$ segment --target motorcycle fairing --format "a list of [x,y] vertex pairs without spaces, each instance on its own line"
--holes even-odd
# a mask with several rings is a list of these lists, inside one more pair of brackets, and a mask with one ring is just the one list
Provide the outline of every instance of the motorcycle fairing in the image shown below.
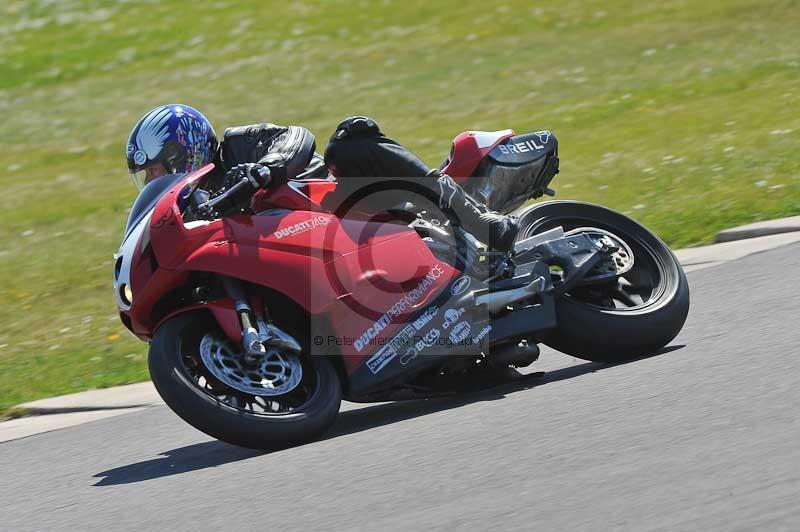
[[328,193],[336,189],[336,180],[321,178],[310,178],[312,179],[290,180],[285,184],[274,189],[263,189],[254,194],[251,204],[251,211],[258,213],[270,208],[282,208],[290,210],[300,210],[322,212],[329,212],[322,205]]
[[130,310],[130,304],[123,297],[122,290],[125,285],[131,286],[135,294],[151,272],[145,266],[151,264],[152,250],[149,246],[150,242],[150,228],[153,210],[166,194],[176,188],[176,184],[181,183],[181,197],[185,199],[187,191],[191,192],[191,187],[214,168],[214,164],[209,164],[188,175],[184,173],[165,175],[151,181],[141,190],[132,207],[126,224],[125,235],[119,250],[115,255],[114,289],[118,307],[125,311]]
[[167,314],[162,318],[158,322],[153,328],[155,330],[163,323],[180,314],[197,310],[209,310],[223,331],[228,337],[237,341],[241,338],[241,327],[234,303],[230,298],[224,298],[222,299],[199,303],[195,303],[180,307]]
[[498,163],[506,165],[520,165],[533,162],[546,156],[557,152],[558,141],[552,132],[545,130],[508,138],[494,146],[488,153],[488,157]]
[[385,387],[393,381],[407,380],[410,376],[440,363],[443,358],[457,356],[476,357],[481,351],[488,352],[492,328],[489,315],[484,307],[474,303],[474,291],[486,288],[485,284],[469,276],[457,275],[434,297],[425,305],[392,330],[392,334],[382,336],[377,348],[350,376],[350,394],[357,397]]
[[328,313],[334,338],[324,337],[322,344],[312,347],[312,354],[330,353],[330,348],[334,346],[343,357],[346,369],[352,373],[377,351],[413,318],[427,307],[459,272],[434,257],[415,233],[410,237],[377,244],[340,258],[328,264],[328,280],[342,295],[337,302],[342,307]]
[[552,179],[559,172],[558,145],[556,137],[549,130],[510,137],[494,147],[480,163],[470,180],[464,184],[464,189],[471,195],[488,206],[491,210],[507,213],[517,209],[529,199],[539,197],[548,192],[548,187]]
[[[238,278],[273,290],[296,302],[311,318],[310,338],[302,339],[315,355],[341,355],[352,395],[359,395],[426,368],[453,354],[474,356],[489,344],[492,329],[486,309],[475,305],[473,291],[487,287],[438,260],[415,231],[404,225],[338,218],[326,212],[271,208],[257,215],[243,215],[184,223],[178,201],[191,176],[179,181],[158,201],[149,220],[149,245],[135,250],[131,279],[137,295],[129,313],[132,331],[148,338],[165,315],[182,309],[153,312],[164,295],[185,285],[193,273],[214,273]],[[241,333],[232,301],[218,299],[206,305],[231,339],[239,342]],[[271,308],[273,316],[285,309]]]
[[[553,299],[549,294],[526,303],[525,308],[519,308],[501,317],[491,317],[485,304],[478,304],[480,297],[491,289],[487,284],[466,275],[459,275],[454,278],[428,305],[397,327],[389,338],[383,340],[381,347],[350,375],[350,395],[354,398],[366,396],[377,390],[391,388],[392,381],[405,382],[412,376],[426,369],[438,366],[443,358],[465,356],[473,360],[481,353],[491,359],[491,350],[499,345],[516,344],[525,331],[542,331],[556,326],[556,314]],[[549,275],[549,268],[540,262],[527,267],[528,272],[512,280],[520,287],[538,278]]]
[[262,215],[250,216],[234,216],[215,220],[184,223],[173,196],[181,186],[179,182],[159,203],[154,210],[151,223],[151,240],[158,264],[163,269],[179,271],[203,271],[229,275],[272,288],[285,293],[311,313],[320,312],[326,301],[334,300],[341,294],[334,294],[326,281],[324,263],[364,247],[403,236],[414,236],[414,232],[402,225],[380,224],[353,220],[340,220],[331,214],[306,211],[270,211]]
[[441,170],[452,177],[460,184],[465,183],[485,157],[497,146],[515,134],[512,129],[491,132],[473,131],[463,132],[454,138],[449,159],[443,163]]
[[[133,282],[137,295],[130,311],[132,328],[136,333],[151,336],[156,324],[164,316],[153,316],[153,310],[160,297],[186,283],[193,272],[209,272],[236,277],[284,294],[305,309],[314,322],[333,325],[328,330],[338,338],[359,338],[381,313],[396,306],[399,298],[415,297],[381,330],[376,338],[387,337],[411,314],[424,307],[458,272],[435,258],[416,232],[406,226],[347,219],[341,220],[327,213],[273,209],[256,216],[236,216],[210,221],[184,222],[176,202],[177,194],[186,185],[181,181],[168,191],[154,209],[150,223],[150,260],[138,260],[136,267],[142,270],[141,280]],[[376,345],[356,350],[351,344],[331,347],[324,354],[342,354],[347,372],[355,371],[375,351]],[[420,284],[432,270],[436,276],[421,289]],[[354,302],[369,302],[367,309],[355,307]],[[238,341],[238,331],[225,330],[231,337]]]

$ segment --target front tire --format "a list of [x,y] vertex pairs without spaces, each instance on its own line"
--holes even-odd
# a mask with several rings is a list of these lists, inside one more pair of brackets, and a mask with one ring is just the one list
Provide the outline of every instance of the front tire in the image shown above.
[[[276,449],[307,442],[321,435],[334,423],[340,406],[342,392],[338,375],[330,361],[324,356],[309,356],[304,362],[304,381],[308,394],[294,410],[256,413],[247,410],[247,397],[227,387],[197,365],[199,345],[205,334],[222,334],[213,318],[204,312],[191,312],[171,318],[156,331],[150,347],[148,362],[151,378],[159,394],[173,411],[192,426],[213,437],[239,446],[260,449]],[[252,397],[253,402],[258,402],[259,397]],[[198,374],[203,374],[202,380],[198,381]]]
[[621,213],[594,204],[570,201],[553,201],[531,206],[520,214],[520,240],[559,226],[566,231],[582,227],[595,227],[614,233],[633,249],[641,271],[631,273],[635,282],[646,280],[652,285],[627,308],[616,303],[614,294],[604,296],[597,287],[575,289],[558,297],[556,304],[557,326],[539,338],[546,344],[564,353],[587,360],[603,362],[617,362],[655,353],[673,340],[683,327],[689,311],[689,286],[685,273],[675,256],[664,242],[644,227]]

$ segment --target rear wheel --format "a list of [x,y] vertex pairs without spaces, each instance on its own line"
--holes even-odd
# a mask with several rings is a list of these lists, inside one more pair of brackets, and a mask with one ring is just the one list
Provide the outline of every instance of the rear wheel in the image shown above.
[[263,449],[274,449],[305,442],[319,436],[334,423],[341,401],[341,388],[338,375],[329,360],[322,356],[305,356],[269,351],[264,359],[254,364],[245,364],[239,352],[240,348],[228,339],[211,316],[201,312],[191,312],[171,318],[157,330],[149,350],[149,369],[154,385],[169,407],[192,426],[218,439],[240,446]]
[[[656,352],[670,342],[681,330],[689,311],[689,290],[687,278],[677,259],[664,242],[637,222],[615,211],[593,204],[569,201],[554,201],[531,206],[520,215],[520,240],[559,226],[566,231],[582,228],[596,228],[613,235],[624,243],[633,256],[633,266],[621,276],[606,281],[575,287],[558,297],[556,302],[557,326],[543,335],[540,339],[548,345],[567,354],[592,361],[619,361]],[[554,273],[554,282],[558,283],[558,275]]]

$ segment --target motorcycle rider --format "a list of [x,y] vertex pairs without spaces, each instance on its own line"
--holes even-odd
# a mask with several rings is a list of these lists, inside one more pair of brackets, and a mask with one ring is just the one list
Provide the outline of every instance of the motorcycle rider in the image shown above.
[[451,177],[436,169],[431,169],[405,147],[384,135],[374,120],[360,116],[347,118],[338,125],[325,148],[324,161],[315,151],[314,134],[300,126],[282,126],[266,123],[227,128],[220,143],[212,126],[202,113],[187,105],[172,104],[157,107],[143,116],[134,127],[127,142],[126,155],[129,171],[138,188],[165,174],[193,171],[211,162],[215,163],[215,169],[209,179],[218,186],[230,186],[246,177],[252,185],[253,194],[259,187],[278,186],[295,177],[324,177],[329,172],[338,179],[336,194],[345,200],[339,205],[347,205],[347,199],[363,197],[365,191],[397,191],[396,199],[400,200],[405,192],[411,189],[437,202],[439,207],[473,236],[496,250],[508,251],[512,248],[518,229],[515,217],[496,213],[468,195]]

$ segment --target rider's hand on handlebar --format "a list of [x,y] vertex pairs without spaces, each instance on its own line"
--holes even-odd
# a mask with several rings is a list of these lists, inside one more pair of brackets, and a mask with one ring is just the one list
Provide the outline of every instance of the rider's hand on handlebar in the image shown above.
[[256,191],[267,186],[272,182],[270,169],[263,165],[255,163],[246,163],[237,165],[227,172],[224,177],[224,189],[217,195],[198,206],[198,211],[205,216],[211,216],[216,213],[222,216],[234,214],[243,210]]
[[270,184],[271,180],[271,176],[270,169],[263,165],[256,163],[244,163],[235,166],[226,173],[224,182],[226,189],[229,189],[243,180],[247,179],[253,190],[264,188]]
[[274,188],[285,183],[288,178],[288,171],[286,158],[282,155],[278,153],[268,154],[258,161],[261,165],[265,166],[269,169],[271,177],[271,183]]

